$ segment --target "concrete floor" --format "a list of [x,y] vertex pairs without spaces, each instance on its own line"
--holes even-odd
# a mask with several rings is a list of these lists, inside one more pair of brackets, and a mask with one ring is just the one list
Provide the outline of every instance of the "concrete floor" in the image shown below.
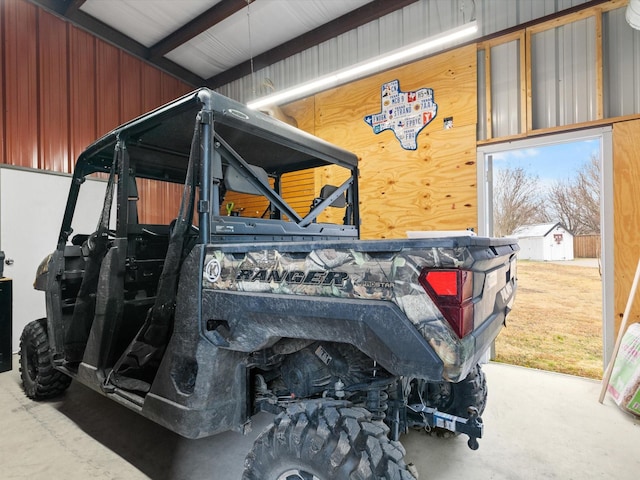
[[[484,415],[485,435],[477,452],[467,448],[465,438],[436,439],[419,432],[412,432],[401,439],[407,450],[406,460],[415,464],[422,480],[471,479],[481,480],[556,479],[590,479],[637,480],[640,472],[640,421],[624,413],[607,397],[604,405],[598,404],[599,382],[580,378],[492,363],[484,366],[489,386],[489,403]],[[0,479],[11,479],[153,479],[228,480],[240,479],[244,458],[256,436],[270,422],[270,415],[259,415],[254,421],[252,433],[244,437],[235,433],[227,433],[201,440],[187,440],[135,414],[75,382],[60,400],[35,403],[27,399],[21,391],[16,358],[13,371],[0,374]]]

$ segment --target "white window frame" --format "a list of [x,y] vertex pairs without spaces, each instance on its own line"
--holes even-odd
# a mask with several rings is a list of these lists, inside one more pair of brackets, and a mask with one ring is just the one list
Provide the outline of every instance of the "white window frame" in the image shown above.
[[612,127],[604,127],[517,140],[478,147],[477,152],[477,179],[478,221],[479,235],[489,236],[493,235],[493,179],[492,156],[500,152],[538,147],[560,143],[576,142],[596,138],[600,140],[601,180],[601,240],[602,274],[602,306],[603,354],[603,368],[607,365],[613,351],[615,337],[614,332],[614,283],[613,268],[614,264],[613,251],[614,244],[613,231],[613,172]]

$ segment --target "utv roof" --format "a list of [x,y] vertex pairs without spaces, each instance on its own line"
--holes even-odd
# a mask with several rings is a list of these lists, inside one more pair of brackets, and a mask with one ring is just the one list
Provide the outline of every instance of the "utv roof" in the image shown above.
[[249,163],[261,167],[269,174],[277,175],[291,171],[331,164],[335,164],[352,169],[357,166],[357,158],[354,154],[262,113],[249,109],[244,105],[206,88],[200,88],[118,127],[89,146],[79,157],[77,167],[87,173],[107,170],[111,164],[115,145],[119,139],[124,140],[132,158],[136,158],[137,176],[175,181],[183,181],[186,164],[189,154],[197,115],[201,110],[210,111],[215,135],[225,141]]

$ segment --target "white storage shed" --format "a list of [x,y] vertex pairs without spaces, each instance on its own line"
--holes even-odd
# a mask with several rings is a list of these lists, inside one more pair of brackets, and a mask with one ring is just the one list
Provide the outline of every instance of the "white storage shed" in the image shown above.
[[523,226],[517,229],[513,232],[513,236],[518,237],[520,247],[519,258],[524,259],[542,261],[555,261],[574,260],[573,241],[573,234],[566,229],[561,223],[549,223],[547,224],[542,224]]

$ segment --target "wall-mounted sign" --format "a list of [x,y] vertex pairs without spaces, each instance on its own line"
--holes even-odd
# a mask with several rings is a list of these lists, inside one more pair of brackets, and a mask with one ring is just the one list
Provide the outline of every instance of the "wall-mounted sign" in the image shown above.
[[421,130],[431,122],[437,116],[437,105],[434,101],[433,90],[429,88],[422,88],[415,91],[401,92],[398,79],[381,85],[381,112],[365,116],[364,121],[373,128],[374,133],[377,134],[388,129],[392,130],[403,148],[409,150],[417,150],[417,136]]

